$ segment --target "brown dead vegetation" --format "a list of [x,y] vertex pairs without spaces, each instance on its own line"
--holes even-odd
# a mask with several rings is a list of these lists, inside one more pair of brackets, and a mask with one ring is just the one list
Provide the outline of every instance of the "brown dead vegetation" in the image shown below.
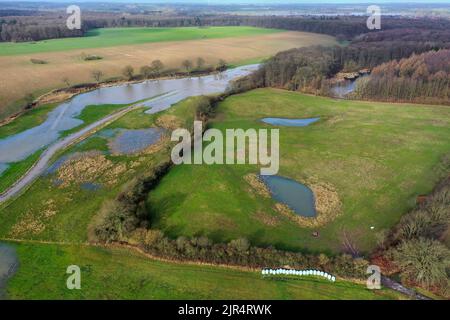
[[48,220],[57,214],[56,204],[54,200],[50,199],[43,202],[41,210],[31,210],[26,213],[12,228],[8,236],[15,238],[20,237],[26,234],[36,235],[40,233],[44,230],[46,225],[46,221]]
[[116,184],[119,176],[127,170],[127,167],[125,163],[115,164],[104,155],[98,152],[86,152],[88,153],[83,153],[71,158],[62,165],[57,171],[57,177],[61,182],[60,187],[63,188],[67,187],[73,184],[77,184],[87,182],[99,181],[110,186]]
[[261,196],[266,198],[270,198],[271,196],[270,190],[268,188],[264,182],[255,174],[246,174],[248,175],[244,176],[244,180],[248,183],[255,192]]

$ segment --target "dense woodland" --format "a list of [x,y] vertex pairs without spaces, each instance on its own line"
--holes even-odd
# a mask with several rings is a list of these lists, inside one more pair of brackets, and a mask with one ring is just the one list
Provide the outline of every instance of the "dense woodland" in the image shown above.
[[57,14],[51,13],[41,13],[36,11],[14,10],[0,10],[0,42],[15,42],[34,41],[58,38],[83,36],[87,30],[87,26],[83,25],[81,30],[69,30],[66,25],[67,14],[63,12]]
[[409,58],[405,58],[400,60],[393,60],[374,68],[370,77],[358,80],[357,86],[354,96],[361,99],[369,99],[391,101],[405,101],[439,103],[446,103],[450,102],[450,50],[441,50],[439,51],[432,51],[419,55],[413,55]]
[[[386,30],[356,37],[348,46],[337,47],[313,47],[294,49],[279,53],[267,61],[258,72],[235,83],[236,90],[242,91],[258,87],[275,87],[315,94],[332,95],[331,87],[335,84],[335,76],[340,72],[357,72],[362,69],[374,69],[370,77],[359,80],[358,90],[352,97],[362,99],[440,103],[449,103],[449,78],[448,67],[449,61],[448,50],[441,50],[450,48],[450,34],[448,30],[435,29],[431,30],[409,29]],[[396,71],[392,73],[388,72],[392,67]]]

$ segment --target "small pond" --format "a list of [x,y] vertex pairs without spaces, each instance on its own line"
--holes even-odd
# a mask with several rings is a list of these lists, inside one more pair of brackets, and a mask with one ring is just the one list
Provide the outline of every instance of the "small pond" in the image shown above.
[[358,78],[354,80],[347,80],[343,82],[338,84],[332,88],[332,92],[336,97],[340,98],[344,98],[349,94],[353,92],[356,88],[359,80],[368,77],[368,75],[363,75]]
[[134,154],[144,150],[159,141],[163,132],[163,130],[159,128],[147,128],[149,129],[127,130],[122,130],[109,144],[110,148],[113,153],[126,154]]
[[261,178],[265,183],[271,192],[272,196],[275,200],[288,206],[296,213],[301,216],[308,217],[315,217],[316,215],[314,194],[310,188],[294,180],[279,176],[261,176]]
[[19,265],[18,258],[15,249],[11,246],[0,242],[0,300],[6,298],[6,286],[7,282],[14,274],[17,270]]
[[279,118],[264,118],[263,117],[262,122],[273,125],[278,126],[279,126],[302,127],[307,126],[320,120],[320,118],[311,118],[299,119]]
[[96,191],[102,188],[102,186],[100,184],[91,182],[85,182],[81,184],[81,189],[88,191]]

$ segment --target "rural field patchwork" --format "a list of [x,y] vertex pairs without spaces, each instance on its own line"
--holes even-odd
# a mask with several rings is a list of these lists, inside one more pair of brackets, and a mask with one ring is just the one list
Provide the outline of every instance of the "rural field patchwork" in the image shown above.
[[[212,3],[204,10],[199,5],[83,4],[83,20],[76,5],[62,11],[56,2],[22,12],[29,4],[8,5],[0,23],[0,299],[253,299],[258,300],[337,299],[392,300],[449,298],[450,228],[449,224],[450,166],[450,45],[446,32],[450,23],[435,16],[412,18],[398,6],[389,7],[401,16],[384,15],[381,30],[377,6],[368,7],[369,18],[356,13],[363,7],[355,6],[350,15],[321,14],[339,5],[319,9],[320,16],[306,6],[300,10],[315,14],[297,14],[294,4],[282,8],[288,16],[274,14],[275,4],[260,9],[268,15],[254,15],[251,3],[236,12],[229,3],[216,12]],[[71,8],[75,13],[64,21]]]
[[[168,29],[146,28],[104,29],[92,31],[89,37],[50,40],[33,43],[0,43],[0,68],[2,72],[0,76],[0,119],[19,110],[26,94],[40,95],[51,89],[65,87],[64,78],[72,84],[92,82],[92,70],[103,71],[104,79],[119,76],[125,66],[132,65],[138,73],[140,67],[150,64],[153,60],[160,59],[167,68],[180,69],[182,60],[189,59],[195,63],[197,57],[202,57],[208,65],[215,65],[221,58],[231,64],[260,60],[271,56],[280,51],[296,47],[315,45],[333,45],[337,43],[333,37],[318,34],[246,27],[213,27],[209,28],[172,28]],[[103,58],[101,60],[83,61],[83,55],[95,55]],[[46,64],[33,64],[30,59],[43,60]]]

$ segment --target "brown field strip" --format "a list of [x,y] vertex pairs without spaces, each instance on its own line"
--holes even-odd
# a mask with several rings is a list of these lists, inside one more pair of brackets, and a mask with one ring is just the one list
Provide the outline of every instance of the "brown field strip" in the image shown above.
[[[203,57],[207,64],[215,64],[219,59],[223,59],[230,63],[238,63],[244,61],[273,55],[278,52],[292,48],[314,45],[330,45],[337,44],[334,38],[324,35],[300,32],[282,32],[258,36],[169,42],[164,42],[103,48],[76,50],[0,57],[0,119],[10,114],[18,111],[18,106],[13,103],[31,93],[43,93],[44,91],[65,86],[62,80],[67,77],[71,84],[93,81],[91,73],[94,69],[103,71],[106,78],[120,75],[123,66],[132,65],[137,72],[141,66],[150,64],[151,60],[160,59],[167,67],[178,68],[183,60],[190,59],[195,63],[196,57]],[[102,56],[103,60],[85,61],[81,58],[82,53]],[[30,63],[30,58],[46,60],[49,64],[34,64]]]

